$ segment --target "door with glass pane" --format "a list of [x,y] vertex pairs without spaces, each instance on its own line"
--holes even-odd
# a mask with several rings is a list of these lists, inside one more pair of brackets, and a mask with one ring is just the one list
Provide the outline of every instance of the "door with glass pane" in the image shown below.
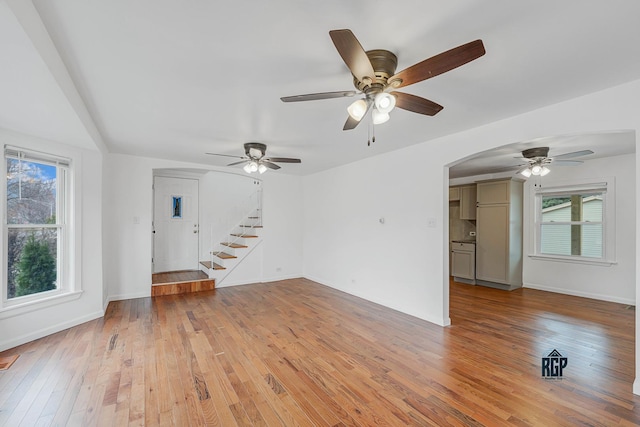
[[199,264],[198,183],[196,179],[166,177],[155,176],[154,181],[154,210],[153,233],[154,246],[153,265],[153,273],[186,270],[198,270]]

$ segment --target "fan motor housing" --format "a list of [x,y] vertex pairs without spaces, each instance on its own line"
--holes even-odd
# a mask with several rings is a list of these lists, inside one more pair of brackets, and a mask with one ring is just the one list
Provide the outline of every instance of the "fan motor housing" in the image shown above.
[[382,92],[387,85],[388,78],[394,75],[397,65],[397,59],[396,55],[389,51],[380,49],[367,51],[366,53],[370,61],[375,73],[375,80],[363,82],[354,77],[354,86],[361,91],[367,93],[369,88],[374,88],[375,93]]
[[251,149],[255,149],[260,151],[262,154],[260,157],[264,156],[266,149],[267,148],[265,144],[256,142],[249,142],[244,144],[245,152],[246,155],[251,158],[255,158],[250,153]]
[[528,158],[526,159],[544,158],[548,157],[549,147],[536,147],[538,148],[534,148],[523,150],[522,153],[523,157]]

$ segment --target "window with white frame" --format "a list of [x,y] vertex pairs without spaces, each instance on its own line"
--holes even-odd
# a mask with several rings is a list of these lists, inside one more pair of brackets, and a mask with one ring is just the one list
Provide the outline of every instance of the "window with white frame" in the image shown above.
[[614,250],[615,246],[614,233],[615,222],[613,178],[599,182],[584,182],[537,189],[535,196],[536,220],[536,234],[534,255],[538,256],[587,262],[613,262],[615,258]]
[[71,160],[53,155],[6,146],[4,152],[6,171],[4,238],[3,305],[8,306],[29,302],[71,291],[69,282],[70,242],[70,214],[69,179]]

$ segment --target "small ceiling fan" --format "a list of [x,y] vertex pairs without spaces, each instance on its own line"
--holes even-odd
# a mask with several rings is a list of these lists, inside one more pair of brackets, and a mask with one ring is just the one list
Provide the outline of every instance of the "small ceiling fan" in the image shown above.
[[522,151],[522,157],[515,157],[528,163],[526,165],[517,165],[519,166],[525,166],[516,172],[528,178],[532,175],[537,176],[544,176],[551,171],[547,166],[551,164],[562,166],[570,166],[580,164],[584,162],[580,160],[566,160],[594,153],[590,150],[584,150],[567,153],[550,157],[549,154],[549,147],[539,147],[527,149]]
[[227,166],[233,166],[246,163],[243,168],[247,173],[258,172],[262,174],[268,169],[279,170],[281,167],[275,163],[301,163],[301,159],[280,157],[265,157],[267,147],[265,144],[256,142],[249,142],[244,144],[245,156],[238,156],[213,153],[205,153],[211,155],[229,157],[242,159],[242,160],[228,164]]
[[293,102],[348,97],[364,93],[364,97],[352,103],[348,109],[349,116],[342,130],[354,129],[371,108],[373,124],[380,124],[389,120],[389,113],[395,107],[425,115],[433,116],[444,108],[440,105],[424,98],[395,90],[442,74],[476,59],[485,54],[485,49],[481,40],[476,40],[449,50],[427,59],[396,73],[397,59],[396,55],[389,51],[380,49],[365,51],[353,33],[349,29],[331,30],[329,34],[336,48],[353,76],[353,83],[357,91],[340,91],[281,97],[282,102]]

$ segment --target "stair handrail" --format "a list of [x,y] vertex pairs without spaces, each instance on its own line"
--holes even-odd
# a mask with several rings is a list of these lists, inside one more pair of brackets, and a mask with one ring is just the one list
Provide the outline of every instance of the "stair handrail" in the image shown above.
[[[231,235],[234,230],[241,227],[249,218],[255,212],[258,217],[256,223],[250,225],[254,227],[262,224],[262,187],[260,186],[247,197],[246,203],[241,206],[249,206],[242,213],[239,220],[230,226],[231,222],[230,215],[227,216],[226,220],[227,224],[226,228],[226,232],[221,234],[218,239],[214,239],[214,228],[212,222],[210,233],[211,237],[210,248],[210,256],[212,264],[214,248],[224,242],[233,244],[243,237]],[[239,217],[234,215],[234,219]],[[255,196],[255,201],[252,200]]]

